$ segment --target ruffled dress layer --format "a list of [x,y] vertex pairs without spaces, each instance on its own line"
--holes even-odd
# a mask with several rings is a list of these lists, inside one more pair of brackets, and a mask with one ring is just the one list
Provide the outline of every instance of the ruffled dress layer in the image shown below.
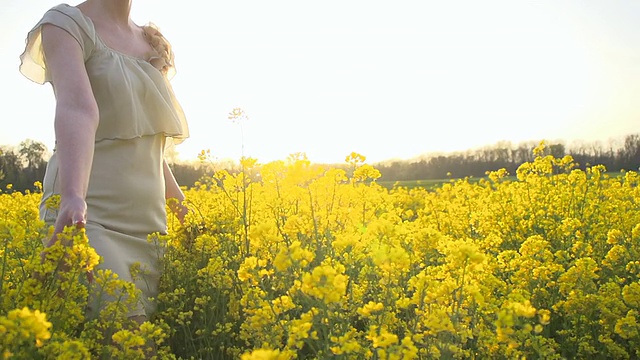
[[[145,298],[157,296],[159,275],[158,252],[155,244],[147,242],[148,233],[166,233],[165,186],[163,171],[163,152],[168,140],[179,143],[189,135],[184,113],[173,92],[168,79],[173,74],[173,55],[170,45],[154,25],[142,26],[146,37],[154,50],[144,59],[129,56],[109,48],[99,37],[91,20],[76,7],[60,4],[50,9],[28,34],[25,51],[21,56],[20,71],[28,78],[40,84],[51,81],[43,51],[41,29],[44,24],[51,24],[68,32],[81,46],[88,75],[99,110],[99,123],[96,133],[95,150],[86,200],[88,209],[86,230],[90,243],[103,259],[101,267],[111,269],[123,279],[135,282]],[[55,152],[48,164],[43,184],[43,197],[40,209],[40,217],[49,224],[55,223],[57,212],[44,206],[48,198],[60,193],[57,158]],[[146,301],[129,314],[144,315],[154,310],[153,303]],[[144,279],[133,279],[129,268],[137,262],[145,269]]]

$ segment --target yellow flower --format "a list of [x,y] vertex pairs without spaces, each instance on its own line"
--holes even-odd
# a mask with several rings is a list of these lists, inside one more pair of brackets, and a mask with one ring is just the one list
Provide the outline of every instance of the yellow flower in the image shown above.
[[284,295],[273,300],[273,311],[278,315],[287,311],[295,308],[296,306],[293,302],[290,296]]
[[327,303],[339,302],[345,293],[348,280],[347,276],[342,274],[335,268],[329,265],[322,265],[313,269],[312,273],[306,273],[303,275],[302,282],[301,291],[306,294],[313,296],[322,300]]
[[621,231],[617,229],[613,229],[608,232],[607,237],[607,243],[612,245],[621,244],[623,243],[623,235]]
[[252,274],[258,265],[258,259],[254,255],[250,257],[246,258],[240,267],[238,271],[238,277],[242,282],[252,279],[255,281],[252,282],[256,283],[254,278],[253,274]]
[[331,347],[331,352],[335,355],[349,354],[361,352],[362,347],[359,343],[356,338],[357,331],[355,329],[351,328],[348,332],[343,335],[338,337],[336,336],[331,337],[330,340],[336,345]]
[[638,312],[636,311],[630,310],[625,317],[618,320],[615,325],[615,333],[619,335],[625,339],[633,339],[638,337],[639,333],[640,325],[637,321]]
[[362,155],[355,152],[351,152],[345,159],[345,163],[346,162],[352,165],[355,165],[363,163],[366,161],[366,157]]
[[623,288],[622,295],[624,302],[629,306],[636,309],[640,309],[640,283],[634,281],[634,283],[627,285]]
[[397,344],[399,340],[397,335],[391,333],[384,327],[381,328],[376,325],[372,325],[370,328],[369,333],[366,337],[368,340],[372,341],[374,348],[386,348],[392,345]]
[[[35,339],[35,346],[42,347],[45,341],[51,338],[49,330],[53,325],[46,320],[46,315],[38,310],[31,311],[28,307],[24,307],[21,309],[14,309],[8,313],[5,320],[0,315],[0,334],[4,337],[14,338],[18,341],[29,339],[32,335]],[[1,347],[3,342],[0,342]]]
[[295,241],[288,247],[283,244],[280,250],[274,260],[274,267],[280,272],[285,272],[287,269],[295,264],[303,268],[307,266],[314,258],[314,253],[301,247],[301,241]]
[[539,317],[540,324],[545,325],[549,324],[551,316],[551,314],[549,310],[543,309],[539,309],[537,312],[537,313]]
[[529,300],[525,300],[523,303],[515,302],[511,302],[511,306],[513,310],[516,315],[521,316],[528,318],[534,317],[536,313],[536,308],[532,306]]
[[406,273],[411,263],[409,255],[401,246],[390,246],[386,244],[374,244],[372,247],[372,254],[371,254],[374,264],[387,274],[392,275],[396,275]]
[[144,339],[128,330],[121,330],[112,335],[112,339],[115,343],[120,345],[124,348],[130,348],[134,347],[143,346],[145,343]]
[[371,301],[370,301],[362,307],[357,310],[358,313],[364,317],[369,317],[373,314],[371,313],[376,313],[381,311],[384,309],[384,305],[382,303],[378,303]]
[[376,169],[372,166],[368,164],[364,164],[356,169],[353,174],[353,179],[356,181],[365,181],[370,179],[375,180],[381,177],[380,171]]
[[302,348],[304,344],[304,340],[307,339],[316,337],[316,333],[310,330],[313,328],[313,321],[315,312],[313,308],[310,311],[303,313],[299,319],[295,319],[290,322],[289,331],[289,336],[287,340],[287,345],[290,347]]
[[247,116],[245,112],[242,108],[236,107],[228,114],[228,119],[234,121],[239,121],[243,119],[247,119]]
[[280,352],[280,350],[262,349],[258,349],[248,353],[246,353],[241,356],[241,360],[288,360],[293,358],[292,354],[288,352]]

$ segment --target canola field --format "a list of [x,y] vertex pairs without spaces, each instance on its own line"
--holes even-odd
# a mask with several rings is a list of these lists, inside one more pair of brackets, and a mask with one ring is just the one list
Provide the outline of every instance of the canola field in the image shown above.
[[[515,179],[499,169],[476,183],[458,179],[431,191],[420,187],[387,189],[374,182],[381,174],[356,153],[349,156],[350,171],[313,166],[303,155],[262,165],[251,159],[242,159],[243,171],[234,175],[222,170],[185,192],[191,212],[183,225],[170,216],[168,235],[151,234],[148,239],[157,243],[163,272],[156,314],[139,327],[126,318],[126,305],[139,300],[135,288],[108,272],[93,268],[100,262],[81,231],[70,229],[60,243],[44,252],[41,243],[48,230],[36,219],[40,193],[20,194],[6,190],[0,196],[0,357],[11,359],[395,359],[640,359],[640,178],[635,171],[609,176],[601,165],[579,170],[570,157],[558,159],[545,155],[543,144],[535,150],[536,160],[519,167]],[[89,316],[85,310],[88,293],[104,295],[99,312]],[[144,280],[144,266],[131,269]]]

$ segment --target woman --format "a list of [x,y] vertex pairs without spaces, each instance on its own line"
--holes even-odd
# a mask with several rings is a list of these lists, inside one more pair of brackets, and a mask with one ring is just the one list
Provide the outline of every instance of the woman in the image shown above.
[[[130,18],[131,0],[88,0],[76,6],[61,4],[50,9],[29,33],[25,51],[21,56],[20,71],[28,78],[40,84],[50,82],[53,86],[56,102],[54,125],[56,142],[55,152],[49,162],[43,184],[44,188],[40,212],[42,218],[54,227],[54,234],[48,245],[53,244],[57,235],[67,226],[85,227],[90,243],[103,258],[102,267],[111,269],[123,279],[133,281],[129,268],[139,262],[148,272],[143,280],[135,281],[144,298],[155,297],[159,277],[155,245],[147,242],[147,235],[156,232],[165,233],[167,228],[165,207],[168,199],[177,199],[179,205],[172,209],[182,221],[187,209],[182,204],[184,196],[163,157],[164,148],[171,140],[179,142],[189,136],[184,114],[173,93],[168,79],[173,73],[173,54],[169,43],[153,25],[138,26]],[[132,318],[142,322],[153,308],[148,301],[129,312]],[[58,193],[60,197],[60,209],[50,210],[44,203]]]

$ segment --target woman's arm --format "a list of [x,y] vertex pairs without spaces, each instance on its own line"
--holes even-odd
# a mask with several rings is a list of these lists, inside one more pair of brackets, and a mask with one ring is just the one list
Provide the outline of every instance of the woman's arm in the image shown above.
[[49,24],[42,27],[43,47],[56,99],[55,120],[56,155],[58,159],[58,174],[60,183],[61,199],[59,211],[51,241],[55,241],[57,234],[63,230],[65,226],[76,225],[82,228],[86,222],[86,213],[87,209],[85,200],[93,158],[96,131],[99,119],[98,109],[85,68],[82,50],[78,42],[64,30]]
[[184,204],[185,196],[178,184],[171,170],[166,161],[163,161],[164,172],[165,186],[165,197],[167,200],[170,208],[177,216],[181,223],[184,222],[184,217],[188,212],[188,208]]

